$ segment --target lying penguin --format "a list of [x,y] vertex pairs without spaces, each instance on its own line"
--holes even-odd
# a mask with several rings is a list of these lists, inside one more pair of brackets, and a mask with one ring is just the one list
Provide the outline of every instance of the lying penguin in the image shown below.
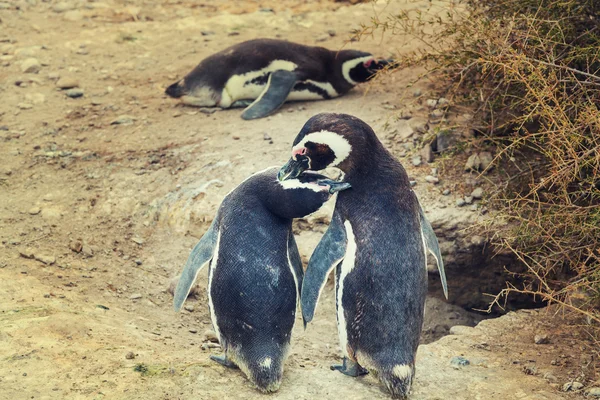
[[184,104],[205,107],[219,107],[224,108],[247,107],[241,117],[247,120],[265,117],[273,113],[287,101],[302,100],[318,100],[334,98],[346,93],[356,85],[370,79],[380,70],[390,63],[389,59],[377,61],[370,53],[353,50],[332,51],[321,47],[312,47],[281,40],[267,39],[256,39],[237,44],[206,58],[186,76],[166,89],[166,94],[174,98],[180,98]]
[[290,342],[291,333],[295,319],[296,306],[301,289],[303,274],[302,264],[292,232],[292,218],[302,217],[319,209],[332,193],[349,188],[348,184],[331,181],[321,175],[310,173],[303,174],[294,179],[281,182],[277,180],[278,167],[273,167],[252,175],[225,197],[210,227],[190,254],[174,293],[174,307],[177,312],[181,309],[199,272],[205,265],[209,264],[208,291],[209,308],[213,326],[223,350],[223,356],[211,356],[212,359],[227,367],[239,367],[260,391],[273,392],[279,388]]
[[384,147],[370,127],[358,118],[343,114],[320,114],[311,118],[304,126],[293,143],[292,157],[279,173],[279,179],[285,182],[306,170],[321,170],[327,167],[337,167],[345,173],[344,181],[352,185],[352,189],[339,193],[330,226],[312,255],[307,268],[301,293],[301,306],[305,324],[312,320],[318,299],[329,273],[336,267],[336,298],[339,341],[344,356],[343,364],[331,367],[347,375],[359,376],[373,369],[394,397],[406,398],[410,389],[415,371],[415,358],[422,326],[427,285],[426,249],[435,255],[444,291],[447,297],[446,279],[437,239],[419,204],[404,168]]

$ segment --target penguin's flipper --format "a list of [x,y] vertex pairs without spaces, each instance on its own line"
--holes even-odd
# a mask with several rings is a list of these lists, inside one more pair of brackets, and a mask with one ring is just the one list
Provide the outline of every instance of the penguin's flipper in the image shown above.
[[291,229],[290,229],[288,241],[288,254],[290,265],[293,270],[294,275],[296,279],[297,290],[298,296],[302,293],[302,285],[304,274],[302,261],[298,250],[294,235]]
[[423,211],[419,204],[420,219],[421,223],[421,231],[423,235],[427,249],[433,255],[436,260],[445,298],[448,299],[447,279],[446,278],[443,260],[441,254],[438,241],[434,231],[430,223],[425,216]]
[[335,217],[311,256],[304,278],[301,297],[301,304],[303,319],[305,325],[312,320],[320,294],[325,284],[329,274],[343,259],[345,255],[347,244],[346,232],[343,224],[340,219]]
[[295,73],[287,70],[277,70],[270,74],[265,88],[258,98],[242,113],[242,118],[248,120],[266,117],[274,112],[283,105],[289,94],[293,88],[297,81],[297,77]]
[[189,256],[174,293],[174,307],[175,311],[179,311],[187,298],[192,287],[200,270],[212,259],[215,245],[218,237],[217,217],[216,216],[209,228],[192,251]]

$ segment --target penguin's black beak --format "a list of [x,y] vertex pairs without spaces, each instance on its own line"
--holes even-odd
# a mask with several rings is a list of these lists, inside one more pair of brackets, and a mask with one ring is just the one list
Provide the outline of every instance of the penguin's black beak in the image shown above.
[[283,181],[296,178],[304,171],[308,169],[310,164],[310,159],[305,156],[298,155],[295,159],[291,158],[278,172],[278,180]]
[[388,60],[379,60],[376,62],[372,63],[371,67],[369,68],[371,72],[375,72],[386,68],[394,68],[397,66],[397,62],[395,60],[391,59],[386,59]]

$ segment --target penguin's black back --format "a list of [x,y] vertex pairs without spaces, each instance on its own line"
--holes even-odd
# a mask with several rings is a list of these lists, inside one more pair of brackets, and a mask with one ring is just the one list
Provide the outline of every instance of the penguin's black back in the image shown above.
[[342,304],[347,313],[348,343],[352,349],[368,354],[371,359],[380,366],[392,366],[396,364],[414,364],[413,358],[419,343],[427,284],[425,253],[420,227],[418,201],[408,182],[408,178],[402,166],[389,153],[371,154],[378,162],[379,168],[373,168],[363,175],[347,176],[352,185],[353,190],[340,193],[336,205],[335,218],[342,223],[347,220],[351,223],[357,248],[355,266],[345,278]]
[[335,52],[322,47],[308,46],[282,40],[270,39],[254,39],[237,44],[225,49],[206,58],[193,70],[186,76],[196,81],[196,85],[209,87],[216,91],[221,90],[231,76],[244,74],[248,72],[260,70],[266,67],[274,60],[284,60],[294,62],[298,67],[296,71],[299,82],[305,79],[325,82],[330,81],[339,94],[344,93],[351,89],[352,85],[345,81],[338,66],[340,61],[351,56],[368,55],[368,53],[350,50]]
[[[295,316],[297,296],[297,288],[288,253],[288,243],[291,233],[292,218],[306,215],[317,210],[330,196],[327,190],[297,189],[285,189],[276,179],[278,168],[273,168],[248,178],[224,199],[218,213],[218,224],[219,228],[218,247],[211,263],[210,293],[218,327],[224,347],[239,347],[248,362],[269,356],[276,362],[283,344],[288,344]],[[305,181],[313,181],[324,176],[311,173]]]

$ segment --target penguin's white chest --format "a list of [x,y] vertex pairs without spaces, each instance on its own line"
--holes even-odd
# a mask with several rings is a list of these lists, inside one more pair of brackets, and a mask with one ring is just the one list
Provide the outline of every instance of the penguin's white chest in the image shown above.
[[343,223],[346,230],[347,244],[345,256],[340,267],[340,271],[336,294],[338,331],[340,342],[340,346],[343,353],[347,356],[349,356],[347,348],[347,331],[345,314],[342,301],[344,292],[344,282],[347,276],[355,267],[357,247],[356,241],[351,223],[347,220]]

